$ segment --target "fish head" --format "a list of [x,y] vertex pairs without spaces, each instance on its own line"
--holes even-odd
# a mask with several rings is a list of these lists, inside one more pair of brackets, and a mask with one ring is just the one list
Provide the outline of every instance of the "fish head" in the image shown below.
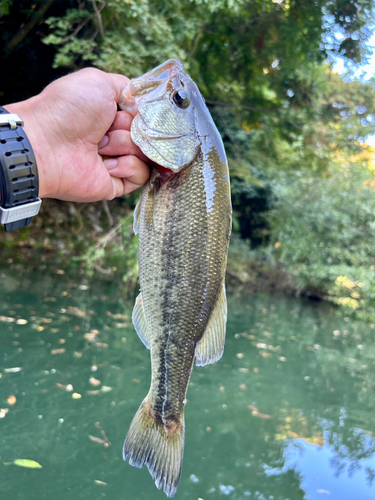
[[170,59],[156,68],[138,78],[131,80],[122,93],[119,104],[120,108],[129,112],[134,117],[131,128],[131,136],[133,141],[149,159],[158,165],[173,171],[177,172],[191,163],[197,154],[208,133],[207,125],[211,125],[210,120],[216,130],[206,106],[197,86],[191,78],[184,72],[181,62],[175,59]]

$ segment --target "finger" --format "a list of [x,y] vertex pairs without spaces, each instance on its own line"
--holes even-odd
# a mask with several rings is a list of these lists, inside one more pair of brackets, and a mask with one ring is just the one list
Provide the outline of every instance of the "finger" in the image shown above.
[[118,104],[120,97],[120,96],[122,92],[127,85],[129,81],[129,79],[125,76],[113,73],[104,73],[107,79],[111,84],[115,94],[115,99]]
[[125,130],[130,131],[133,118],[128,112],[124,111],[117,111],[115,119],[109,130],[109,131],[118,130]]
[[142,186],[148,179],[150,175],[150,170],[148,165],[135,156],[125,156],[117,158],[118,162],[116,166],[113,164],[109,164],[108,160],[104,161],[111,176],[113,188],[113,197],[122,196],[135,190]]
[[[133,155],[138,157],[145,162],[149,160],[142,152],[139,147],[135,145],[131,139],[130,131],[124,130],[115,130],[106,134],[99,144],[99,154],[107,156],[116,156]],[[106,137],[108,137],[108,142],[106,138]]]

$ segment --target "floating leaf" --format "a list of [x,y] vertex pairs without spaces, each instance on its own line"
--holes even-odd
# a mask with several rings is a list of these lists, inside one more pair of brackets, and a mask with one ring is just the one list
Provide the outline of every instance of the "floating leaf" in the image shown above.
[[106,442],[105,440],[95,436],[89,435],[89,439],[93,442],[104,445]]
[[79,308],[74,306],[69,306],[66,312],[71,315],[78,317],[84,317],[86,316],[86,312]]
[[271,419],[272,417],[271,415],[265,414],[254,410],[253,412],[252,410],[252,415],[258,418],[265,420]]
[[37,469],[42,468],[42,465],[41,465],[37,462],[33,460],[25,459],[17,459],[12,462],[12,463],[20,467],[30,468]]
[[99,386],[101,384],[100,380],[97,379],[93,377],[92,376],[89,380],[90,384],[94,386],[95,387]]
[[101,392],[106,393],[112,391],[112,387],[106,386],[102,386],[101,391]]
[[89,332],[91,333],[86,333],[83,335],[84,339],[90,342],[92,342],[96,341],[96,335],[98,334],[93,333]]
[[259,354],[263,357],[265,358],[269,358],[272,357],[272,354],[268,352],[261,351]]
[[14,318],[10,317],[8,317],[0,315],[0,321],[3,322],[14,322],[15,320]]
[[7,403],[10,405],[14,405],[16,402],[17,401],[15,396],[13,395],[9,396],[7,399]]
[[0,418],[4,418],[9,411],[9,409],[7,408],[0,408]]
[[129,316],[128,315],[120,314],[114,314],[109,311],[107,311],[106,314],[112,318],[116,320],[129,320]]
[[252,405],[248,405],[248,407],[250,410],[258,412],[259,411],[257,407],[256,409],[256,407]]
[[51,354],[54,355],[62,354],[66,352],[66,349],[64,348],[58,348],[51,350]]
[[239,371],[242,373],[249,373],[249,369],[247,368],[241,367],[243,368],[239,368]]
[[97,347],[104,348],[108,348],[108,344],[103,342],[95,342],[95,346]]

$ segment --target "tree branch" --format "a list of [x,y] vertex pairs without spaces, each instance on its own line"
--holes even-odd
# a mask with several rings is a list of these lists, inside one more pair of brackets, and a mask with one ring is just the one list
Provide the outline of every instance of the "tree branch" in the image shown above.
[[91,0],[93,7],[97,19],[100,35],[101,33],[102,38],[105,38],[105,34],[102,21],[101,12],[104,8],[106,4],[105,5],[105,1],[99,10],[97,6],[95,0]]
[[11,51],[16,48],[29,33],[34,27],[42,21],[47,10],[51,7],[55,0],[45,0],[42,6],[38,10],[33,13],[31,18],[28,22],[24,24],[16,34],[9,42],[7,45],[7,51]]

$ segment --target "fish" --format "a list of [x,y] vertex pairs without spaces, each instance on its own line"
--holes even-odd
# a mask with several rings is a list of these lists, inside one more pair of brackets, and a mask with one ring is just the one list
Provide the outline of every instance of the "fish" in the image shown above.
[[228,164],[222,140],[196,83],[186,74],[180,61],[172,58],[141,77],[131,80],[122,93],[119,106],[132,114],[131,139],[151,161],[153,165],[149,181],[144,185],[134,212],[134,232],[139,235],[138,253],[140,292],[136,300],[132,316],[134,327],[143,343],[150,351],[152,375],[150,389],[131,422],[123,448],[123,458],[132,465],[141,468],[146,464],[158,489],[163,487],[166,495],[172,498],[176,493],[181,474],[184,449],[185,429],[184,413],[187,389],[194,365],[203,366],[218,361],[223,355],[227,317],[227,305],[225,289],[225,277],[232,213]]

